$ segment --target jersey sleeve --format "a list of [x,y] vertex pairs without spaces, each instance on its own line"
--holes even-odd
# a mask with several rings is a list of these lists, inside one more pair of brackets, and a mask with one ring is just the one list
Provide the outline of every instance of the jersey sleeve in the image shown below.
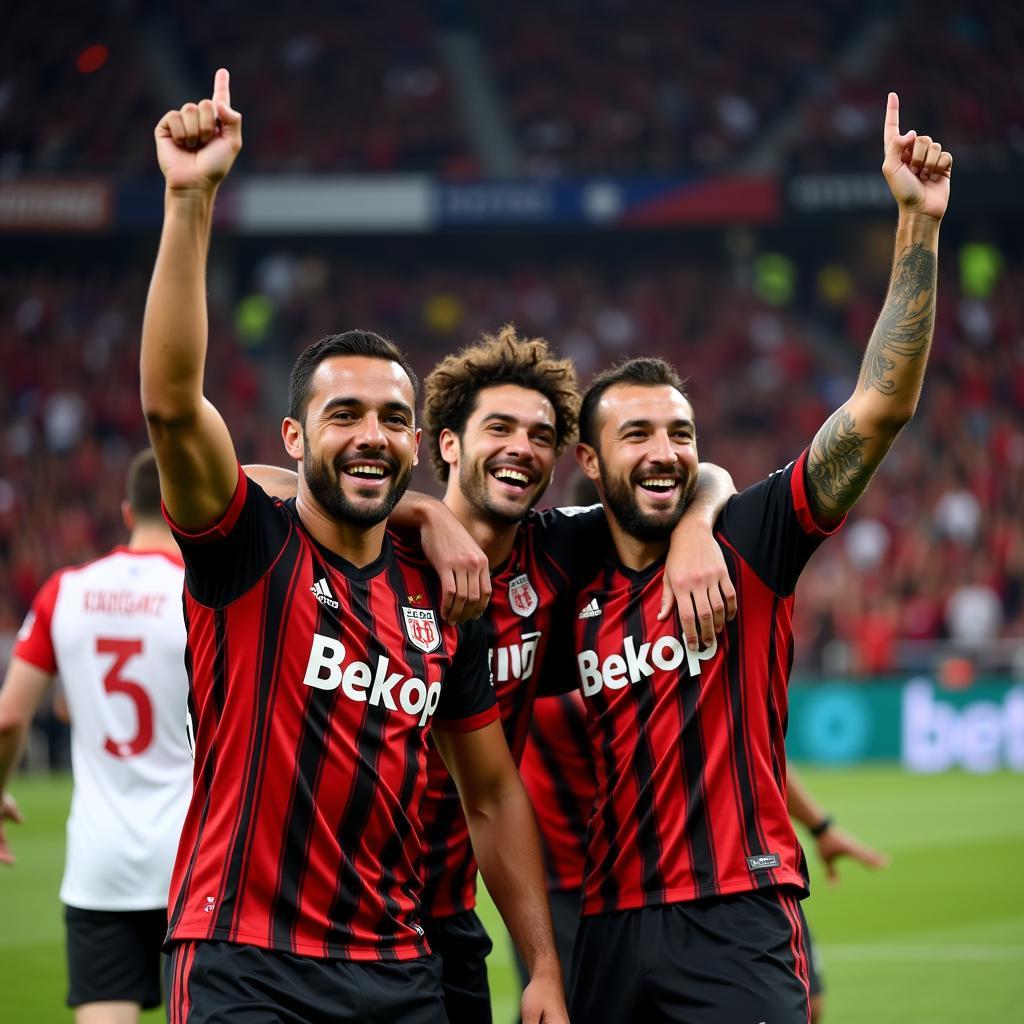
[[499,718],[499,710],[490,677],[486,636],[482,623],[477,619],[459,628],[459,639],[457,649],[445,677],[441,697],[434,720],[434,726],[446,731],[469,732],[482,728]]
[[738,553],[773,592],[781,597],[792,595],[800,574],[811,556],[825,539],[835,533],[846,519],[827,528],[816,523],[809,501],[806,474],[806,449],[796,461],[731,498],[719,516],[715,531]]
[[186,586],[196,600],[207,607],[222,608],[243,595],[259,580],[273,563],[287,540],[292,527],[290,516],[281,502],[268,496],[259,485],[248,478],[239,464],[236,489],[229,506],[218,520],[201,530],[192,531],[178,527],[164,507],[164,516],[171,528],[183,556]]
[[54,610],[58,596],[62,572],[57,572],[50,577],[37,594],[17,635],[12,655],[28,663],[41,670],[52,674],[57,672],[57,662],[52,636],[52,623]]
[[591,506],[569,506],[552,508],[532,514],[537,548],[557,569],[572,589],[593,576],[606,557],[610,538],[603,507],[598,504]]

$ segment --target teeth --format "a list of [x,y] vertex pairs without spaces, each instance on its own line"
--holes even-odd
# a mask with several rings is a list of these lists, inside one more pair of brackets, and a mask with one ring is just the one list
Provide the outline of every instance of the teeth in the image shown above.
[[642,485],[647,486],[670,488],[675,486],[675,480],[672,478],[652,478],[642,481]]
[[505,468],[495,471],[495,477],[499,479],[507,480],[525,485],[529,483],[529,478],[526,474],[516,470]]
[[348,473],[355,475],[361,475],[379,477],[383,477],[385,473],[383,468],[378,466],[356,466],[349,468]]

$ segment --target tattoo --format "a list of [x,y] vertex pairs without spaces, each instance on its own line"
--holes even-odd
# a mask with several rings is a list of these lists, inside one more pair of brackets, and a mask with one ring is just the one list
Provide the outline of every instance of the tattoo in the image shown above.
[[844,406],[837,410],[818,431],[808,453],[807,473],[811,486],[809,496],[816,514],[825,519],[837,518],[855,503],[867,486],[880,458],[865,461],[864,446],[873,439],[856,431],[856,422]]
[[895,393],[900,384],[892,375],[900,370],[899,360],[913,362],[925,352],[930,342],[934,323],[937,255],[917,242],[907,247],[897,260],[886,301],[871,337],[864,360],[864,391],[873,387],[887,395]]

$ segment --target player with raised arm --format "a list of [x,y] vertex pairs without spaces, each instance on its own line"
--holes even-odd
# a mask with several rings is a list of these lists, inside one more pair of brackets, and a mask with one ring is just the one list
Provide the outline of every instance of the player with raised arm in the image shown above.
[[[184,573],[180,553],[161,515],[159,479],[153,453],[145,450],[131,461],[122,516],[131,534],[127,544],[90,563],[58,571],[42,587],[20,632],[0,695],[0,790],[6,815],[17,819],[16,804],[4,788],[35,712],[52,682],[59,677],[70,716],[74,786],[68,824],[65,868],[60,893],[67,935],[68,1005],[74,1007],[76,1024],[134,1024],[141,1011],[161,1003],[160,950],[166,931],[168,890],[172,865],[192,787],[192,759],[185,732],[187,684],[181,598]],[[15,863],[4,833],[0,814],[0,862]]]
[[285,449],[301,467],[295,501],[275,501],[241,473],[227,426],[202,393],[206,340],[205,270],[214,198],[241,145],[241,117],[230,105],[227,71],[219,70],[212,98],[168,113],[156,128],[157,152],[167,184],[163,233],[145,313],[141,358],[142,402],[160,471],[165,511],[185,558],[191,716],[196,748],[196,782],[172,878],[168,937],[171,1022],[362,1021],[444,1022],[439,972],[417,920],[421,828],[417,811],[425,783],[426,740],[430,722],[460,791],[481,869],[533,976],[522,1009],[530,1024],[562,1024],[566,1017],[532,814],[501,731],[481,633],[440,621],[441,584],[418,552],[397,549],[386,533],[386,518],[407,486],[416,455],[415,378],[402,353],[388,341],[364,330],[329,336],[306,349],[292,369],[289,414],[281,425]]
[[577,594],[572,616],[576,681],[585,701],[598,789],[588,843],[581,921],[574,952],[570,1004],[574,1024],[680,1021],[696,1024],[742,1021],[805,1024],[810,1009],[797,902],[807,891],[806,864],[787,812],[784,738],[792,644],[791,620],[794,589],[802,569],[821,542],[838,528],[917,406],[933,330],[939,224],[947,206],[952,157],[930,138],[900,133],[898,97],[890,93],[884,131],[884,175],[900,209],[891,282],[853,392],[794,462],[729,500],[715,529],[736,588],[738,612],[717,643],[695,653],[657,619],[668,538],[692,490],[697,464],[695,416],[676,372],[661,359],[636,359],[597,376],[582,401],[578,458],[585,473],[599,485],[616,553]]

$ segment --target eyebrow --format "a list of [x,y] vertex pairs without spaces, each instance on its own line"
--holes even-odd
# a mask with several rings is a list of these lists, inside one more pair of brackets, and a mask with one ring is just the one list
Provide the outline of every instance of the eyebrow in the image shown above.
[[[342,408],[350,409],[355,408],[363,408],[371,404],[360,398],[349,396],[331,398],[320,412],[320,416],[328,416],[336,410]],[[397,400],[382,403],[380,407],[383,412],[401,412],[412,420],[413,410],[408,404]]]
[[[634,428],[650,428],[652,425],[652,421],[645,419],[633,419],[622,424],[616,432],[620,435]],[[692,431],[694,428],[693,420],[683,418],[671,421],[668,425],[668,429],[682,428],[686,428]]]
[[[512,425],[516,425],[520,422],[517,417],[510,414],[496,412],[489,414],[483,418],[482,423],[486,423],[492,421],[498,421]],[[555,433],[555,427],[547,420],[537,420],[532,423],[533,429],[545,429]]]

